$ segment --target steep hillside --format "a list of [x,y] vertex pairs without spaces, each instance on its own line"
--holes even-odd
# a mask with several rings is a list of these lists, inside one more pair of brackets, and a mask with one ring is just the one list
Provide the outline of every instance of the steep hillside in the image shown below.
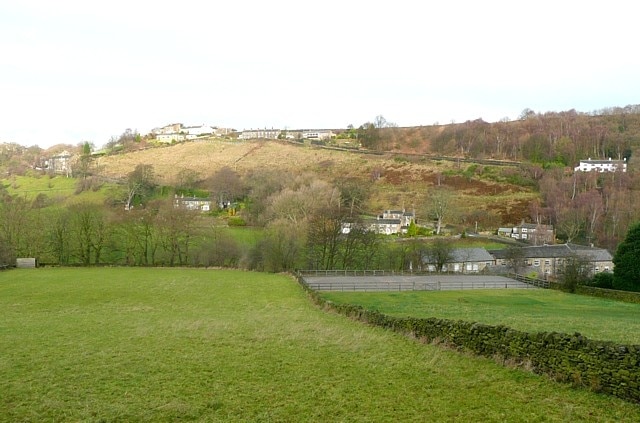
[[420,215],[427,201],[428,192],[439,184],[456,192],[455,196],[457,220],[464,224],[473,224],[479,220],[487,226],[495,226],[505,223],[515,223],[528,216],[529,202],[538,195],[531,188],[511,184],[504,176],[504,172],[518,172],[516,168],[483,166],[479,167],[465,163],[431,160],[425,157],[393,154],[367,154],[360,152],[334,150],[275,141],[234,142],[213,140],[204,142],[195,142],[99,158],[100,172],[110,177],[124,177],[139,164],[151,164],[161,184],[174,185],[178,173],[184,169],[194,170],[204,179],[226,165],[244,176],[260,168],[276,169],[290,176],[311,172],[328,181],[335,182],[348,178],[370,183],[373,188],[369,206],[370,213],[378,213],[384,209],[395,208],[416,209]]

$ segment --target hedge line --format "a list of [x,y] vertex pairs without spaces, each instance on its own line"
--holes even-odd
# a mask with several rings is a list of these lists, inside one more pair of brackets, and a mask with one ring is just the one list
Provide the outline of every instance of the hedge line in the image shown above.
[[640,345],[620,345],[610,342],[590,340],[577,333],[571,335],[552,332],[530,333],[514,330],[504,326],[492,326],[479,323],[431,318],[404,318],[390,316],[355,305],[347,304],[337,304],[324,299],[317,293],[306,286],[303,279],[299,277],[299,281],[310,294],[314,302],[324,308],[363,322],[413,336],[429,342],[442,342],[459,350],[471,352],[483,356],[500,358],[506,362],[529,368],[536,373],[548,375],[553,379],[640,403]]
[[608,299],[632,303],[640,303],[640,293],[636,292],[624,291],[607,289],[587,286],[583,285],[576,286],[576,294],[586,295]]

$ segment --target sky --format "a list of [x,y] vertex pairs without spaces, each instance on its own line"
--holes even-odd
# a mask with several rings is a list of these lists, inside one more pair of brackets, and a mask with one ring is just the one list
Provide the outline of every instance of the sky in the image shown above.
[[399,126],[431,125],[478,119],[493,122],[506,118],[516,119],[525,108],[540,112],[574,110],[585,112],[640,103],[640,56],[637,49],[637,18],[633,2],[622,0],[571,2],[540,0],[536,2],[495,1],[410,1],[346,0],[300,1],[276,0],[192,1],[144,1],[0,0],[0,141],[45,147],[61,143],[76,145],[87,140],[100,147],[129,128],[144,134],[154,128],[178,122],[191,126],[200,124],[236,128],[322,129],[356,127],[380,115]]

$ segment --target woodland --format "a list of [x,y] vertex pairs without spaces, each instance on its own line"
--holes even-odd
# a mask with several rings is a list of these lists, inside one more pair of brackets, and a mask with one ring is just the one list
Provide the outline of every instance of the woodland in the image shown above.
[[[232,138],[154,148],[153,138],[128,130],[109,141],[111,150],[98,157],[87,143],[56,146],[46,150],[9,143],[0,144],[0,262],[9,262],[16,257],[39,257],[41,263],[91,265],[95,264],[230,266],[279,272],[301,266],[311,268],[405,268],[421,247],[412,239],[435,234],[440,225],[451,228],[446,234],[458,234],[478,230],[492,233],[500,226],[524,221],[555,225],[558,241],[592,244],[614,251],[632,225],[640,220],[640,174],[636,171],[640,149],[640,105],[582,113],[576,111],[536,113],[526,108],[518,119],[489,123],[479,119],[461,123],[401,128],[379,116],[372,122],[338,131],[337,139],[304,147],[264,141],[242,142]],[[396,243],[359,229],[346,236],[340,226],[346,220],[356,223],[387,208],[417,208],[420,225]],[[44,159],[65,149],[76,154],[71,193],[56,192],[62,178],[39,168]],[[628,172],[583,173],[572,170],[581,159],[627,159]],[[205,214],[174,208],[175,195],[206,197],[230,206]],[[24,177],[48,181],[44,189],[24,190]],[[259,154],[269,151],[280,152],[268,160]],[[225,150],[235,152],[222,162]],[[253,235],[238,235],[240,230]]]

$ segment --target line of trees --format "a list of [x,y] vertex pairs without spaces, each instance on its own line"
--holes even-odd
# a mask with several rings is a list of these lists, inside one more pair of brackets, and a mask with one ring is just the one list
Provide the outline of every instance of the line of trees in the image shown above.
[[506,118],[494,123],[489,123],[479,119],[458,124],[445,125],[441,133],[431,140],[431,152],[440,154],[482,158],[488,157],[520,161],[529,161],[537,163],[560,163],[566,166],[575,166],[580,159],[593,158],[629,158],[633,150],[640,147],[640,104],[621,108],[609,108],[590,113],[580,113],[575,111],[538,113],[526,108],[517,120],[512,121]]

